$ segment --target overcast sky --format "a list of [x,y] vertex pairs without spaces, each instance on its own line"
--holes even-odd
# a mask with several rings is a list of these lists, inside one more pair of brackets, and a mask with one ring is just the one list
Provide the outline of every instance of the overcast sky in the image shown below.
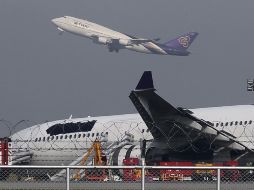
[[[153,71],[155,85],[159,94],[173,105],[190,108],[254,103],[254,94],[246,91],[246,80],[254,77],[253,73],[254,69],[254,36],[254,0],[241,1],[237,0],[215,0],[211,1],[197,0],[127,0],[92,0],[88,1],[80,0],[0,0],[0,118],[15,123],[23,119],[31,120],[35,123],[67,118],[72,114],[75,117],[81,117],[132,113],[137,112],[128,97],[129,93],[136,85],[144,70],[149,70]],[[61,36],[51,22],[52,18],[65,15],[86,19],[122,32],[144,38],[161,38],[161,42],[165,42],[189,31],[196,31],[201,33],[190,48],[192,54],[187,57],[166,56],[141,54],[127,50],[123,50],[118,53],[111,53],[102,45],[93,44],[91,40],[66,33]],[[5,136],[8,132],[4,124],[0,122],[0,136]]]

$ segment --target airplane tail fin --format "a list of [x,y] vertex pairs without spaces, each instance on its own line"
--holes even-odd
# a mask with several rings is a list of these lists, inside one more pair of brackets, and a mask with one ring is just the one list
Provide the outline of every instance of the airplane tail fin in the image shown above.
[[199,34],[196,32],[189,32],[189,33],[182,35],[176,38],[165,43],[164,44],[164,45],[175,49],[182,50],[187,50],[197,36]]
[[154,89],[153,80],[151,71],[145,71],[142,76],[138,84],[135,89],[136,91],[143,90],[147,90]]
[[[230,134],[216,129],[210,122],[194,116],[191,111],[180,107],[176,108],[157,94],[154,87],[151,71],[145,71],[135,89],[131,91],[129,97],[148,128],[153,137],[153,142],[148,146],[158,149],[163,149],[172,150],[178,152],[182,152],[186,150],[194,151],[199,150],[203,152],[205,150],[218,150],[221,148],[225,149],[226,148],[244,151],[245,150],[250,151],[247,145],[241,143]],[[210,148],[212,144],[214,148]]]
[[153,136],[157,140],[162,138],[161,133],[162,128],[159,128],[154,125],[154,123],[161,121],[166,118],[167,118],[169,114],[173,115],[180,112],[176,109],[170,104],[158,95],[155,92],[151,71],[145,71],[142,76],[138,84],[135,89],[131,91],[129,97],[133,103],[140,115],[142,117]]

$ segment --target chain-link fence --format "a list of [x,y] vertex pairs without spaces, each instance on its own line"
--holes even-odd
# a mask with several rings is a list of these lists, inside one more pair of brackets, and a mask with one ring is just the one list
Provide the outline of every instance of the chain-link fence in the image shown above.
[[254,189],[254,167],[197,167],[147,166],[73,166],[0,166],[0,189],[13,190],[38,189],[42,190],[47,189],[88,190],[138,190],[143,189],[148,190],[181,189],[186,190],[209,189],[220,189],[224,190],[231,189]]

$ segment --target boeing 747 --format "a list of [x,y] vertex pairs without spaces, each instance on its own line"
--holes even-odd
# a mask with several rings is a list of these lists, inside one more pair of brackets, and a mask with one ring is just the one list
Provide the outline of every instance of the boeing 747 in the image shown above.
[[110,52],[117,52],[121,49],[127,49],[138,52],[149,54],[171,55],[184,56],[188,56],[190,53],[188,49],[191,44],[197,36],[199,34],[196,32],[190,32],[186,34],[180,36],[163,44],[156,42],[160,39],[151,39],[139,38],[118,32],[108,28],[89,21],[68,16],[57,18],[52,19],[52,22],[56,25],[58,30],[62,33],[66,31],[73,34],[92,39],[94,43],[106,45]]

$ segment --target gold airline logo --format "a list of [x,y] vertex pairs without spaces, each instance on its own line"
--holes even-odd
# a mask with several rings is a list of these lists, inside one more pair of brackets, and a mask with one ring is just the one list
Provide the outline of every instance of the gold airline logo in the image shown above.
[[184,47],[187,48],[189,45],[190,37],[188,36],[185,36],[178,38],[179,43]]

